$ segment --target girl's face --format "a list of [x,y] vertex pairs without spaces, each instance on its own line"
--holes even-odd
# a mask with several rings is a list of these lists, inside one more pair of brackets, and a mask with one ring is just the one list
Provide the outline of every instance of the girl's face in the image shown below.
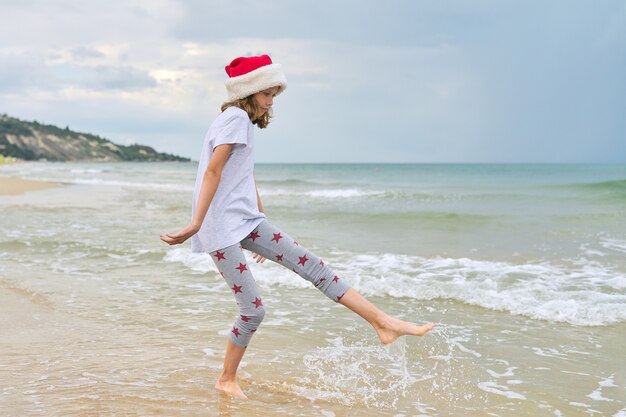
[[253,98],[258,108],[257,112],[256,117],[259,118],[265,114],[271,107],[273,103],[273,98],[279,92],[279,87],[274,87],[264,90],[253,95]]

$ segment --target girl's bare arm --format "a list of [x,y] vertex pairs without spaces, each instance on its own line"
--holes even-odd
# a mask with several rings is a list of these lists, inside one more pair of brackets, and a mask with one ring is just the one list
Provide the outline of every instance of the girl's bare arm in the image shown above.
[[215,148],[203,177],[203,180],[194,213],[194,216],[190,224],[176,234],[163,234],[159,237],[165,242],[171,245],[180,244],[198,232],[201,226],[213,198],[218,187],[222,171],[227,160],[233,148],[232,144],[220,145]]

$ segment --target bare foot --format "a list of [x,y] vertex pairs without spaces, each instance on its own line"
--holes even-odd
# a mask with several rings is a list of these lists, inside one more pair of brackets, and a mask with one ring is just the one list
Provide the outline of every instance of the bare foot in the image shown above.
[[422,336],[432,330],[436,326],[432,323],[426,324],[427,325],[418,326],[414,324],[400,320],[390,316],[386,316],[384,320],[381,323],[380,327],[374,327],[382,344],[386,345],[392,343],[400,337],[406,335]]
[[226,380],[222,381],[218,379],[215,384],[215,388],[219,391],[235,398],[248,399],[248,398],[243,392],[239,386],[236,380],[232,381],[233,380]]

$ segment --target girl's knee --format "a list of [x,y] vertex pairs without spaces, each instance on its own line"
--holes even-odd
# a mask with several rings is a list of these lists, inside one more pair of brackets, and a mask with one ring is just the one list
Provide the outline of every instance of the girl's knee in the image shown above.
[[247,327],[256,329],[260,325],[263,320],[265,316],[265,310],[263,306],[258,307],[253,310],[246,311],[245,313],[241,312],[240,319],[243,323],[241,323]]
[[263,320],[265,316],[265,311],[264,307],[261,306],[260,308],[256,309],[252,315],[252,321],[258,324],[260,324]]

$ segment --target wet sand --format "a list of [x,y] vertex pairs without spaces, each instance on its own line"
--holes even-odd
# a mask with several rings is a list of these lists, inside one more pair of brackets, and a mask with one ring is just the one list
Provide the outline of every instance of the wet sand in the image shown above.
[[[131,324],[120,327],[73,314],[41,295],[11,284],[0,276],[0,356],[5,359],[0,365],[0,415],[9,417],[29,415],[34,416],[85,416],[108,415],[140,416],[147,415],[176,415],[184,409],[187,416],[215,415],[236,417],[251,416],[275,417],[287,415],[293,410],[318,412],[334,416],[345,415],[346,407],[326,403],[314,404],[282,389],[273,390],[256,384],[244,370],[241,380],[255,399],[239,401],[218,393],[212,386],[221,364],[221,358],[211,352],[208,356],[198,349],[195,353],[179,347],[173,351],[167,343],[152,345],[136,335]],[[157,378],[145,379],[140,375],[143,363],[166,359],[173,355],[188,356],[185,366],[175,369],[164,365]],[[373,416],[379,413],[363,411],[362,416]],[[272,378],[271,371],[266,371],[265,377]],[[257,372],[257,378],[263,379],[263,372]]]
[[0,176],[0,195],[18,195],[27,192],[61,187],[61,184],[41,181],[35,181],[12,177]]

